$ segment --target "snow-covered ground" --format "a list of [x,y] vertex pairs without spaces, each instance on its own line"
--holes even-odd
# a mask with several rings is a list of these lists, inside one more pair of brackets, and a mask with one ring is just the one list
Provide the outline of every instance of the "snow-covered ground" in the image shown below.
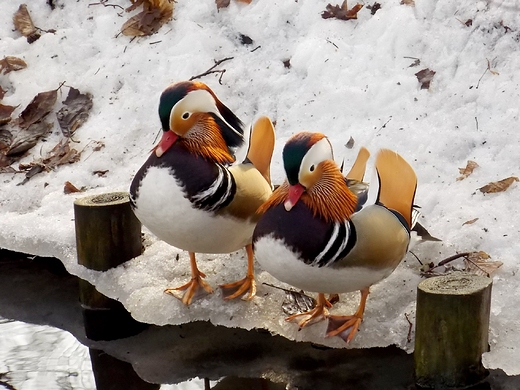
[[[157,113],[158,96],[168,84],[205,72],[219,60],[232,57],[215,68],[227,71],[202,78],[231,109],[247,123],[264,114],[276,121],[277,141],[271,173],[276,184],[282,181],[281,149],[289,136],[301,130],[325,132],[333,143],[337,160],[350,165],[361,145],[374,153],[381,147],[394,149],[406,158],[416,170],[419,181],[416,202],[422,206],[423,224],[443,243],[424,243],[413,251],[423,262],[438,261],[457,252],[481,250],[504,263],[494,276],[490,337],[491,351],[483,356],[486,367],[500,368],[511,375],[520,374],[519,288],[520,248],[517,243],[520,229],[516,216],[520,210],[518,182],[502,193],[483,194],[477,189],[490,182],[520,175],[519,130],[520,5],[514,0],[481,1],[417,0],[413,6],[385,0],[374,15],[365,7],[359,11],[357,20],[322,19],[328,1],[306,0],[292,1],[254,0],[249,5],[234,1],[218,12],[214,0],[176,1],[173,19],[152,36],[133,39],[117,34],[129,16],[121,11],[131,2],[115,0],[105,4],[58,0],[54,10],[43,0],[27,1],[35,26],[48,31],[30,45],[9,21],[21,2],[0,1],[0,14],[7,23],[0,23],[0,56],[22,57],[28,68],[0,76],[0,85],[6,92],[1,104],[17,106],[12,116],[17,117],[37,93],[55,89],[63,82],[54,111],[60,109],[70,86],[93,95],[93,107],[88,120],[74,134],[71,146],[82,152],[80,161],[38,174],[22,186],[23,173],[0,173],[0,248],[60,258],[70,272],[94,283],[102,293],[120,300],[137,320],[157,324],[176,324],[195,319],[209,319],[216,324],[248,328],[263,327],[287,337],[345,348],[341,339],[323,340],[324,323],[296,332],[296,325],[284,323],[281,307],[283,293],[261,283],[279,283],[257,267],[259,294],[252,302],[222,302],[220,293],[201,299],[187,309],[162,290],[185,282],[189,269],[187,254],[148,235],[146,253],[122,266],[105,273],[91,272],[76,264],[73,212],[73,199],[86,195],[127,190],[134,174],[153,146],[160,128]],[[407,341],[409,325],[405,314],[414,319],[416,285],[421,280],[418,262],[410,254],[390,277],[373,288],[362,329],[349,348],[395,345],[412,352],[414,343]],[[213,286],[241,278],[246,271],[245,257],[241,254],[201,256],[200,266]],[[54,131],[38,144],[19,162],[27,164],[46,155],[63,138],[53,112]],[[358,294],[345,295],[332,312],[349,313],[357,306]],[[424,68],[436,71],[429,89],[422,89],[415,74]],[[456,180],[469,159],[480,165],[466,180]],[[87,190],[79,194],[63,194],[65,181]],[[352,150],[344,146],[351,136],[355,142]],[[244,46],[241,34],[250,37],[253,42]],[[92,172],[109,170],[100,176]],[[478,218],[472,225],[462,223]]]

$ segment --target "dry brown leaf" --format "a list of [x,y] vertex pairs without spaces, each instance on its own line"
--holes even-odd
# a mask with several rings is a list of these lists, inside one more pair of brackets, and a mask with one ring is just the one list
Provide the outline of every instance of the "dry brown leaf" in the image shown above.
[[125,10],[128,12],[132,11],[143,5],[143,10],[132,17],[122,25],[121,32],[126,36],[141,36],[150,35],[158,31],[162,25],[171,20],[173,13],[173,1],[169,0],[130,0],[133,4]]
[[371,15],[375,15],[376,12],[382,8],[381,4],[377,2],[376,2],[372,5],[368,5],[367,8],[371,11]]
[[7,105],[0,104],[0,125],[3,125],[9,122],[10,122],[12,113],[16,107]]
[[11,132],[5,129],[0,129],[0,151],[5,150],[7,150],[10,146],[12,142],[13,136]]
[[470,160],[469,159],[465,168],[459,168],[459,172],[461,175],[455,180],[459,181],[464,179],[468,177],[473,171],[473,170],[479,166],[475,161]]
[[429,89],[431,81],[436,73],[436,72],[429,69],[430,68],[426,68],[416,73],[415,74],[418,80],[421,85],[421,89]]
[[52,109],[57,99],[57,93],[58,89],[54,90],[38,93],[20,115],[20,127],[24,128],[28,128],[32,124],[39,121],[49,113]]
[[16,136],[7,152],[7,156],[12,156],[21,154],[30,149],[36,145],[39,139],[48,134],[52,129],[52,124],[44,121],[42,121],[32,124],[25,130],[20,131]]
[[21,59],[17,57],[11,56],[7,56],[0,60],[0,70],[4,75],[12,71],[17,71],[23,69],[27,67],[27,64]]
[[81,192],[83,191],[79,189],[75,186],[69,181],[66,181],[64,185],[64,193],[67,194]]
[[46,158],[34,161],[28,164],[20,164],[20,170],[25,170],[27,171],[25,179],[18,185],[22,185],[24,184],[37,174],[44,171],[50,171],[60,165],[73,163],[79,161],[82,152],[79,152],[75,149],[70,147],[68,138],[65,138],[55,145],[53,149],[48,153]]
[[413,0],[401,0],[400,4],[402,5],[415,6],[415,1]]
[[28,42],[32,43],[41,37],[37,29],[33,23],[26,4],[21,4],[18,9],[15,13],[13,17],[13,22],[16,30],[18,30],[22,35],[26,37]]
[[346,20],[357,19],[357,14],[363,7],[363,5],[358,3],[352,9],[348,10],[347,0],[344,0],[341,6],[337,5],[333,6],[330,2],[326,7],[326,10],[322,12],[322,18],[326,19],[331,18],[336,18],[342,20]]
[[478,252],[473,252],[469,253],[467,257],[464,257],[465,271],[470,272],[477,275],[484,276],[489,276],[504,264],[500,261],[490,261],[490,257],[487,253],[483,251]]
[[463,226],[466,225],[472,224],[476,222],[479,218],[478,217],[467,221],[462,224]]
[[518,182],[520,178],[514,176],[495,182],[491,182],[484,186],[478,189],[483,193],[493,193],[502,192],[508,189],[515,181]]
[[215,0],[215,1],[217,8],[218,9],[225,8],[229,6],[230,2],[230,0]]
[[72,87],[71,87],[65,101],[63,101],[64,106],[56,113],[57,119],[63,134],[66,137],[70,137],[88,118],[91,109],[93,105],[92,97],[89,93],[83,94],[78,90]]

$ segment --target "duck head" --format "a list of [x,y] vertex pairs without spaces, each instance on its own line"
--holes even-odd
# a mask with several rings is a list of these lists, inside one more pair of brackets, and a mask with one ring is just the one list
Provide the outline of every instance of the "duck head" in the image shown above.
[[300,198],[305,191],[312,191],[313,187],[319,182],[323,175],[324,163],[327,161],[333,161],[333,152],[331,144],[325,135],[320,133],[300,132],[289,139],[283,149],[283,161],[289,187],[289,193],[284,205],[287,211],[290,211]]
[[230,148],[237,147],[243,143],[243,124],[237,116],[219,100],[213,91],[204,83],[192,81],[183,81],[171,85],[164,90],[160,97],[159,112],[163,133],[162,138],[154,150],[155,154],[160,157],[179,139],[185,140],[189,150],[207,157],[214,158],[218,160],[234,160]]

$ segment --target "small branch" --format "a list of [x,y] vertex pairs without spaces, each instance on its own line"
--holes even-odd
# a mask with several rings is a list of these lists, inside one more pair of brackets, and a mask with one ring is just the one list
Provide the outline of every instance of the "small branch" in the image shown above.
[[413,325],[408,316],[408,313],[404,313],[406,319],[409,325],[409,328],[407,336],[407,342],[410,343],[412,338],[411,336],[412,332]]
[[471,253],[467,252],[463,252],[449,257],[439,262],[437,266],[433,267],[436,268],[442,266],[450,262],[462,257],[466,257]]
[[226,71],[226,69],[220,70],[214,70],[215,68],[221,64],[226,61],[232,60],[235,57],[226,57],[226,58],[219,60],[214,60],[215,64],[206,71],[198,75],[194,76],[193,76],[189,79],[190,81],[209,75],[209,74],[220,73],[219,82],[222,86],[222,77],[223,75]]
[[414,256],[421,266],[424,265],[420,259],[419,259],[417,255],[411,251],[409,252]]
[[121,10],[125,10],[124,9],[122,6],[115,4],[110,4],[106,2],[109,0],[102,0],[96,3],[92,3],[88,4],[88,7],[96,5],[104,5],[102,6],[107,7],[120,8]]
[[339,47],[334,43],[328,39],[326,39],[327,42],[331,44],[337,49],[339,49]]
[[378,133],[384,128],[386,128],[386,126],[392,119],[392,117],[390,117],[379,129],[377,132]]

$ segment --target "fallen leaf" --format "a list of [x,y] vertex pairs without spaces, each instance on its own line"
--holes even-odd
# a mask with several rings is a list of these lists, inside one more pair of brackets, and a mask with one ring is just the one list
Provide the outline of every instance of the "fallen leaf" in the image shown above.
[[5,95],[6,91],[0,86],[0,101],[2,100]]
[[17,71],[23,69],[27,67],[27,64],[21,59],[17,57],[11,56],[7,56],[0,60],[0,70],[4,75],[12,71]]
[[16,30],[18,30],[22,35],[26,37],[28,42],[32,43],[41,37],[37,29],[33,23],[26,4],[21,4],[18,9],[15,13],[13,17],[13,22]]
[[57,99],[57,93],[58,89],[54,90],[38,93],[20,115],[20,127],[24,128],[28,128],[32,124],[39,121],[49,113],[52,109]]
[[239,34],[240,41],[242,45],[249,45],[253,44],[253,40],[248,36],[243,34]]
[[81,192],[83,191],[79,189],[75,186],[69,181],[66,181],[64,185],[64,193],[67,194]]
[[5,150],[7,150],[10,146],[12,142],[13,136],[11,132],[5,129],[0,129],[0,151]]
[[9,122],[10,122],[12,113],[16,107],[7,105],[0,104],[0,125],[3,125]]
[[347,143],[345,144],[346,148],[351,149],[353,148],[355,142],[352,136],[351,135]]
[[230,0],[215,0],[216,5],[218,10],[222,8],[227,8],[230,4]]
[[416,58],[412,64],[408,66],[411,67],[415,67],[420,65],[420,59]]
[[[29,170],[26,172],[25,177],[23,181],[17,184],[18,185],[23,185],[26,183],[33,177],[39,173],[43,172],[44,171],[44,167],[41,165],[32,165],[34,166],[30,166]],[[21,168],[20,168],[21,170],[23,169]]]
[[461,175],[455,180],[459,181],[464,179],[468,177],[474,170],[476,168],[479,166],[475,161],[470,160],[469,159],[465,168],[459,168],[459,172]]
[[502,192],[508,189],[515,181],[518,182],[520,178],[514,176],[495,182],[491,182],[484,186],[478,189],[483,193],[493,193]]
[[44,121],[42,121],[32,124],[25,130],[20,131],[16,136],[6,154],[7,156],[11,156],[20,154],[30,149],[36,145],[39,139],[48,134],[52,129],[52,124]]
[[143,8],[141,12],[131,18],[122,25],[121,32],[126,36],[133,36],[131,37],[150,35],[156,32],[167,22],[172,19],[173,11],[173,1],[169,0],[130,0],[133,4],[125,10],[128,12],[133,11],[142,5]]
[[374,15],[378,10],[382,8],[381,4],[377,2],[376,2],[372,5],[367,5],[367,8],[371,11],[371,15]]
[[467,221],[462,224],[463,226],[466,225],[472,224],[478,220],[479,219],[478,217]]
[[93,141],[95,142],[95,146],[93,147],[93,151],[99,151],[105,147],[105,144],[101,141]]
[[101,177],[105,177],[105,176],[107,172],[108,174],[109,170],[97,170],[93,172],[93,174],[98,176]]
[[357,14],[363,7],[363,5],[358,3],[352,9],[348,10],[347,0],[344,0],[341,6],[337,5],[333,6],[331,3],[327,4],[326,10],[322,12],[321,16],[325,19],[332,18],[336,18],[342,20],[346,20],[357,19]]
[[93,105],[92,97],[89,93],[83,94],[78,90],[72,87],[71,87],[65,101],[63,101],[64,106],[56,113],[57,119],[63,134],[66,137],[70,137],[88,118],[91,109]]
[[250,4],[252,0],[236,0],[239,2],[247,4]]
[[401,0],[400,4],[402,5],[415,6],[415,1],[413,0]]
[[490,257],[487,253],[483,251],[478,252],[472,252],[467,255],[464,259],[465,271],[474,274],[482,276],[489,276],[504,264],[500,261],[490,261]]
[[421,89],[429,89],[431,81],[436,73],[437,72],[433,71],[428,68],[427,68],[415,73],[415,74],[418,80],[421,85]]
[[17,185],[22,185],[24,184],[37,174],[44,171],[50,171],[60,165],[73,163],[79,161],[82,152],[78,152],[75,148],[70,148],[68,137],[57,143],[52,150],[47,155],[44,159],[36,160],[28,164],[20,164],[19,169],[23,171],[28,171],[24,180]]

